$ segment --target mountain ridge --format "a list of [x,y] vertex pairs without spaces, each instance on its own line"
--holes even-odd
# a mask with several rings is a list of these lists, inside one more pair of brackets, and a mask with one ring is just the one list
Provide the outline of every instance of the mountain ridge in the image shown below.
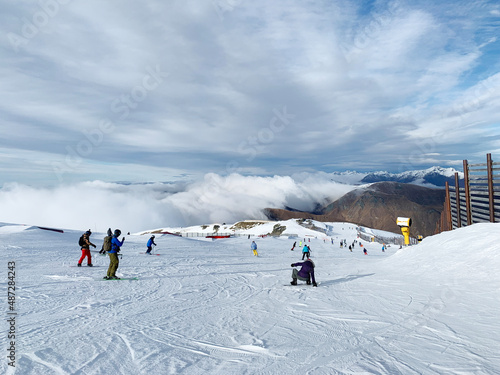
[[264,214],[271,220],[284,220],[295,218],[312,219],[327,222],[351,222],[360,225],[396,233],[400,231],[396,223],[397,217],[411,217],[413,222],[412,234],[426,236],[434,234],[441,217],[444,202],[445,190],[438,188],[431,188],[412,184],[388,181],[375,183],[352,190],[337,200],[326,205],[319,211],[311,212],[270,208],[264,209]]
[[459,174],[459,180],[463,180],[464,176],[463,172],[461,172],[453,168],[446,168],[438,166],[434,166],[426,169],[420,170],[405,171],[398,173],[394,173],[385,171],[363,172],[350,171],[340,172],[333,172],[332,180],[341,183],[362,184],[380,182],[386,182],[391,181],[396,182],[409,183],[426,186],[431,185],[438,187],[444,187],[446,182],[453,184],[455,183],[455,173]]

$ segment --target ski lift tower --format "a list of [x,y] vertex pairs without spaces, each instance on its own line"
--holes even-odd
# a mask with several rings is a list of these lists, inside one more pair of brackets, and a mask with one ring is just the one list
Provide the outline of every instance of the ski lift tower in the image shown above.
[[401,231],[404,237],[404,242],[405,246],[409,245],[410,243],[410,227],[412,223],[412,222],[411,218],[399,217],[397,219],[397,224],[401,229]]

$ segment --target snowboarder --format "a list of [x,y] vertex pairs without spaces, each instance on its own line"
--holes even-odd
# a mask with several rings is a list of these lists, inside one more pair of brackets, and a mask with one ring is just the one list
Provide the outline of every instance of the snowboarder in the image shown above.
[[296,245],[296,242],[294,242],[293,247],[292,245],[291,251],[293,251]]
[[258,256],[257,247],[257,243],[256,245],[255,241],[252,241],[251,246],[251,248],[253,252],[254,256]]
[[363,251],[365,255],[367,255],[367,251],[365,247]]
[[119,265],[118,254],[121,249],[120,249],[124,242],[125,238],[123,236],[121,242],[118,238],[121,234],[121,230],[115,229],[113,237],[111,241],[111,248],[108,252],[110,259],[110,264],[108,269],[107,274],[108,275],[103,278],[108,280],[119,279],[116,275],[116,271]]
[[107,255],[106,254],[111,248],[112,233],[111,228],[108,228],[107,232],[107,236],[104,238],[102,247],[99,253],[103,255]]
[[153,245],[156,246],[156,243],[154,241],[155,236],[153,234],[148,241],[147,244],[147,249],[146,254],[151,254],[152,247]]
[[303,249],[302,250],[303,253],[302,260],[304,260],[304,258],[306,255],[308,260],[310,256],[310,247],[308,245],[304,245]]
[[317,284],[315,280],[314,272],[315,264],[311,259],[307,259],[305,262],[293,263],[292,262],[291,267],[301,266],[301,269],[299,271],[295,268],[293,269],[292,274],[292,281],[289,283],[292,285],[297,285],[297,279],[304,281],[306,281],[306,285],[310,285],[312,280],[312,285],[317,288]]
[[91,257],[90,246],[96,247],[97,246],[92,243],[91,243],[89,238],[91,234],[90,228],[88,231],[83,234],[82,239],[83,237],[83,241],[81,244],[82,255],[78,262],[78,267],[81,267],[83,261],[87,256],[87,265],[92,268],[92,261]]

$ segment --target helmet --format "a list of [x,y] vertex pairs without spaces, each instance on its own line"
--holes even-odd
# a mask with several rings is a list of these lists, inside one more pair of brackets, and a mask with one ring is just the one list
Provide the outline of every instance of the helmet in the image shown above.
[[117,229],[114,231],[114,235],[116,236],[120,236],[121,234],[121,230]]
[[92,235],[91,234],[91,231],[89,230],[84,233],[88,236]]
[[155,238],[155,235],[152,235],[151,238]]

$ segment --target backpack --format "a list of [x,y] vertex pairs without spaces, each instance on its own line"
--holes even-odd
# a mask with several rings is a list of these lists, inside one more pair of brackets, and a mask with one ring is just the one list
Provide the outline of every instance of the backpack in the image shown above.
[[102,248],[104,252],[105,250],[106,252],[111,250],[111,245],[112,236],[106,236],[104,239],[103,246]]
[[84,239],[84,235],[82,235],[79,239],[78,243],[80,247],[81,246],[84,246],[86,243]]

